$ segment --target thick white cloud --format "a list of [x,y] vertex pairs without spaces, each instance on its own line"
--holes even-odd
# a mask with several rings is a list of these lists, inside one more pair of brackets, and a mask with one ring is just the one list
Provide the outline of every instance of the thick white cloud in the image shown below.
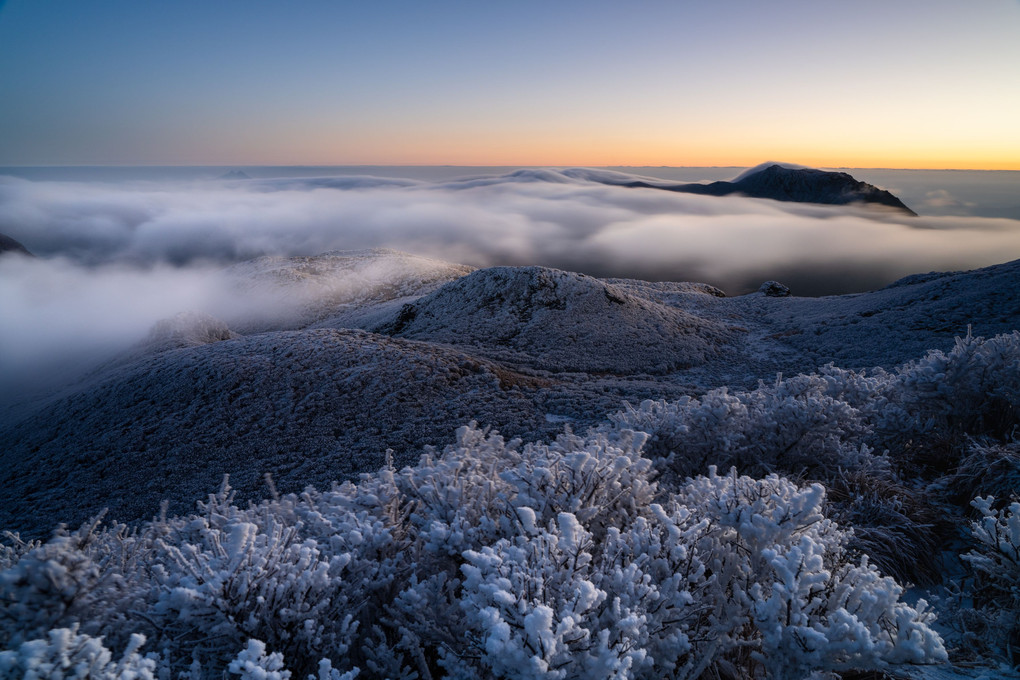
[[[0,180],[0,232],[15,237],[41,256],[61,255],[89,265],[123,262],[184,264],[199,261],[232,262],[264,254],[314,254],[328,250],[386,246],[473,264],[546,264],[617,276],[687,278],[695,273],[732,290],[747,285],[749,276],[780,277],[786,268],[830,262],[886,271],[883,279],[927,267],[971,267],[1020,256],[1020,222],[1006,219],[935,217],[905,218],[890,214],[728,197],[720,198],[609,186],[584,180],[585,174],[522,170],[507,176],[436,184],[360,177],[239,182],[101,184]],[[819,289],[835,290],[839,282],[826,282]]]
[[0,369],[12,374],[26,367],[139,339],[154,321],[186,309],[234,318],[267,301],[240,299],[217,272],[224,264],[266,254],[310,255],[332,250],[384,246],[476,266],[540,264],[604,276],[708,281],[732,293],[744,292],[766,279],[786,281],[799,294],[843,292],[878,287],[904,275],[927,270],[972,268],[1020,258],[1020,220],[967,217],[908,217],[868,210],[774,202],[735,197],[719,198],[613,186],[587,181],[583,172],[523,171],[503,177],[441,183],[365,178],[258,180],[248,182],[104,183],[33,182],[0,177],[0,231],[20,241],[42,259],[32,261],[9,255],[0,260]]

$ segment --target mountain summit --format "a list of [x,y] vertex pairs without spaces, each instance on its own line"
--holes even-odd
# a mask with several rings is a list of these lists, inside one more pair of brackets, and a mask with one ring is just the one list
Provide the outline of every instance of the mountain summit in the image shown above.
[[22,255],[33,256],[31,252],[22,244],[16,240],[4,234],[0,233],[0,254],[7,252],[16,252],[22,254]]
[[870,184],[856,179],[847,173],[828,171],[813,168],[793,167],[778,163],[768,163],[744,173],[732,181],[718,181],[707,184],[684,184],[674,185],[640,180],[620,183],[624,186],[654,188],[683,193],[717,196],[737,195],[791,202],[801,202],[836,205],[860,204],[884,206],[911,215],[917,215],[898,198],[889,192]]
[[724,193],[741,193],[753,197],[770,198],[775,200],[835,204],[839,205],[857,203],[884,205],[916,216],[901,200],[889,192],[870,184],[856,179],[847,173],[826,171],[812,168],[791,168],[775,163],[755,172],[747,174],[731,183],[717,181],[716,185],[728,185],[731,190]]

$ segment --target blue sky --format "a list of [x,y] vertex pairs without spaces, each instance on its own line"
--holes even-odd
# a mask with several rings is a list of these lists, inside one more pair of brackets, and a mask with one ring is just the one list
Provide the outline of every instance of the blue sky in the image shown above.
[[827,166],[1020,168],[1020,4],[1016,0],[857,2],[515,2],[248,2],[13,0],[0,8],[0,164],[344,164],[752,165],[769,157]]

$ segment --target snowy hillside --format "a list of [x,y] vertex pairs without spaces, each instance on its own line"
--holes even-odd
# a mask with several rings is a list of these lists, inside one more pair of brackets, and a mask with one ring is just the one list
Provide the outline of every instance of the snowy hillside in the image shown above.
[[[389,251],[331,253],[317,258],[263,258],[230,268],[239,284],[293,297],[292,316],[265,317],[250,329],[231,327],[209,316],[183,315],[158,323],[143,343],[3,429],[1,526],[44,532],[60,521],[76,524],[108,505],[124,520],[150,516],[166,497],[181,511],[229,472],[242,498],[259,497],[263,473],[273,473],[281,490],[294,491],[378,468],[388,447],[401,465],[414,462],[426,446],[445,446],[456,428],[472,419],[511,437],[547,440],[569,422],[575,429],[596,425],[627,402],[695,395],[719,386],[753,388],[759,380],[811,372],[830,362],[849,369],[892,368],[934,349],[948,350],[968,329],[987,338],[1020,326],[1020,301],[1015,297],[1020,261],[966,273],[922,275],[872,293],[824,298],[771,297],[758,293],[732,298],[701,284],[609,280],[536,267],[483,269],[457,279],[470,269]],[[287,331],[262,331],[274,323]]]
[[[627,374],[663,374],[700,364],[724,351],[734,331],[718,319],[693,315],[682,305],[664,305],[588,276],[538,267],[511,268],[501,267],[477,271],[403,307],[393,320],[378,327],[379,332],[409,338],[476,348],[484,354],[551,371]],[[692,287],[686,296],[711,294]]]
[[[1020,568],[1020,505],[1007,501],[1020,487],[1020,299],[1020,260],[976,271],[915,275],[876,292],[821,298],[752,294],[730,298],[705,284],[597,278],[544,267],[470,269],[389,250],[331,252],[317,257],[260,258],[228,269],[233,285],[273,301],[264,314],[233,325],[205,314],[182,314],[157,323],[141,344],[0,426],[0,527],[22,533],[0,543],[0,664],[0,677],[16,677],[32,664],[96,662],[96,677],[216,677],[226,671],[255,678],[452,677],[812,677],[812,671],[902,671],[905,665],[973,661],[1014,667]],[[85,528],[38,545],[60,521],[75,527],[104,510],[121,525]],[[210,497],[227,473],[233,490]],[[917,594],[934,599],[937,621]]]

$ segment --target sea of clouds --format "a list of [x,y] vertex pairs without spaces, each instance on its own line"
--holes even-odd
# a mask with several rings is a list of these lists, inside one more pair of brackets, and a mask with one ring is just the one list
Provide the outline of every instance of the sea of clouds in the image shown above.
[[0,389],[10,393],[35,377],[43,365],[56,374],[82,357],[94,357],[140,340],[156,320],[187,310],[207,312],[230,323],[268,300],[246,299],[222,272],[226,265],[263,255],[315,255],[326,251],[386,247],[469,265],[543,265],[606,277],[705,281],[736,295],[751,291],[766,279],[781,280],[802,296],[871,290],[914,272],[976,268],[1020,258],[1020,220],[969,216],[906,216],[888,211],[775,202],[737,197],[721,198],[606,185],[581,172],[528,170],[480,178],[441,181],[361,176],[210,181],[189,180],[101,182],[36,181],[0,176],[0,232],[18,240],[38,257],[31,259],[9,254],[0,258],[0,375]]

